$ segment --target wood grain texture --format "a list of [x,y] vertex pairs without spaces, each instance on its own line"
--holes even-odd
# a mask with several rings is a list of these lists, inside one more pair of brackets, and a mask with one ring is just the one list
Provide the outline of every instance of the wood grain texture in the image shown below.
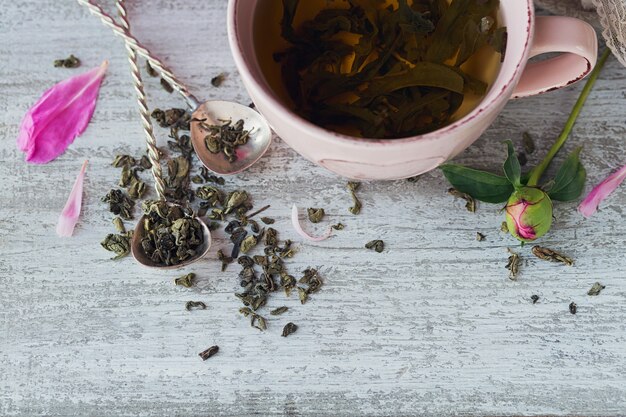
[[[112,229],[111,216],[99,200],[117,180],[118,171],[109,165],[116,153],[141,154],[144,144],[123,43],[72,0],[28,0],[3,4],[0,10],[0,384],[0,415],[109,416],[333,416],[618,415],[626,415],[626,256],[625,188],[613,194],[595,217],[584,221],[571,204],[557,204],[553,232],[541,242],[573,257],[577,264],[570,268],[539,261],[498,230],[502,219],[499,206],[482,204],[474,215],[446,193],[447,185],[440,172],[427,173],[416,185],[404,181],[364,183],[360,193],[364,206],[361,216],[350,215],[345,181],[301,158],[277,138],[266,157],[249,171],[227,181],[227,188],[246,187],[259,207],[270,202],[282,237],[298,240],[289,223],[290,205],[325,207],[329,221],[346,223],[346,229],[320,244],[301,243],[288,269],[297,272],[311,265],[319,268],[327,285],[305,305],[276,293],[269,307],[293,306],[285,316],[271,317],[268,331],[260,334],[238,315],[236,267],[221,274],[214,252],[228,244],[222,232],[217,232],[210,257],[191,268],[201,280],[196,288],[182,290],[171,282],[177,274],[144,270],[127,258],[114,263],[98,243]],[[227,48],[224,1],[144,0],[129,3],[133,30],[182,77],[199,97],[249,102]],[[99,64],[105,58],[111,62],[94,117],[87,131],[60,158],[45,166],[27,165],[14,144],[22,114],[47,87],[71,74]],[[584,144],[583,161],[589,173],[588,189],[626,160],[626,69],[610,59],[564,151]],[[457,160],[483,169],[498,169],[505,152],[501,142],[509,137],[519,145],[525,129],[537,139],[538,150],[529,160],[535,164],[559,132],[582,86],[578,85],[549,95],[510,102],[489,131]],[[89,158],[83,214],[73,239],[56,238],[55,223],[83,159]],[[156,107],[182,106],[182,100],[161,90],[156,79],[147,79],[149,100]],[[509,281],[505,267],[508,246],[516,249],[524,259],[518,282]],[[85,62],[81,70],[54,69],[51,62],[72,52]],[[386,240],[386,251],[380,255],[362,247],[374,237]],[[204,300],[208,310],[188,312],[183,308],[187,300]],[[210,78],[223,70],[229,74],[223,88],[211,88]],[[203,363],[197,353],[216,343],[220,353]],[[299,324],[299,331],[286,339],[279,336],[287,320]],[[589,297],[585,293],[596,280],[607,286],[599,297]],[[570,301],[578,303],[578,315],[567,312]],[[484,242],[474,240],[477,230],[488,236]],[[166,131],[158,130],[158,140],[165,144]],[[533,293],[542,297],[535,306],[529,299]]]

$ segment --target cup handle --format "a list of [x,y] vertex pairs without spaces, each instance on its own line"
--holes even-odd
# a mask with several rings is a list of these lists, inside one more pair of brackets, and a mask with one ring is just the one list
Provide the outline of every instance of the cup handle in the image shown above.
[[557,16],[537,16],[535,22],[534,40],[529,53],[529,59],[541,54],[553,52],[562,52],[557,56],[546,60],[528,63],[513,93],[512,98],[520,98],[539,94],[561,88],[574,83],[584,78],[596,64],[598,47],[596,33],[593,27],[587,23],[576,18]]

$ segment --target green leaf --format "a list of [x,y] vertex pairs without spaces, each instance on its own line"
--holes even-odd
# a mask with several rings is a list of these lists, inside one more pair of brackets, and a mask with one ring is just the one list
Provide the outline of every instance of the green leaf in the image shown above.
[[548,193],[551,199],[559,201],[570,201],[578,199],[582,193],[586,179],[586,171],[579,158],[582,147],[579,147],[571,153],[559,169],[553,184]]
[[507,158],[504,163],[503,169],[506,177],[515,188],[521,187],[521,167],[513,146],[513,144],[510,140],[504,141],[507,145],[507,150],[508,154]]
[[440,166],[445,176],[455,189],[461,192],[466,193],[478,200],[490,203],[501,203],[507,201],[514,189],[508,179],[491,173],[470,168],[455,164],[445,164]]

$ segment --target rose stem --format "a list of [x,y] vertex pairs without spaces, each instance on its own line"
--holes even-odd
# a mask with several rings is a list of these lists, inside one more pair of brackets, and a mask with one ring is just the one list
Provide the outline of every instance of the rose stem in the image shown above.
[[527,185],[530,186],[536,186],[553,158],[558,152],[567,139],[598,77],[607,59],[611,53],[611,49],[607,48],[599,59],[595,67],[592,71],[560,135],[545,157],[539,165],[532,169]]

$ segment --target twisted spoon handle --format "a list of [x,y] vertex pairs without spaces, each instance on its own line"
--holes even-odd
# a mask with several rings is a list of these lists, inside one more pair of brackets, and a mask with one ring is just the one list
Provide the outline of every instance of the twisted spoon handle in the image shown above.
[[183,97],[187,102],[190,108],[194,110],[200,105],[199,101],[189,92],[187,88],[172,72],[164,63],[157,58],[133,36],[117,23],[97,4],[92,0],[76,0],[79,4],[85,7],[94,15],[100,18],[103,23],[111,28],[117,36],[123,37],[127,45],[130,44],[136,53],[147,59],[152,67],[161,73],[162,77],[176,89]]
[[[137,55],[130,42],[125,42],[135,90],[137,94],[137,100],[139,107],[142,123],[148,147],[148,156],[152,166],[151,170],[154,178],[156,191],[159,199],[165,200],[165,185],[162,176],[162,171],[159,152],[153,132],[153,128],[147,103],[141,75],[137,62]],[[128,20],[127,13],[123,0],[117,0],[116,4],[123,27],[126,33],[130,35],[130,24]]]

